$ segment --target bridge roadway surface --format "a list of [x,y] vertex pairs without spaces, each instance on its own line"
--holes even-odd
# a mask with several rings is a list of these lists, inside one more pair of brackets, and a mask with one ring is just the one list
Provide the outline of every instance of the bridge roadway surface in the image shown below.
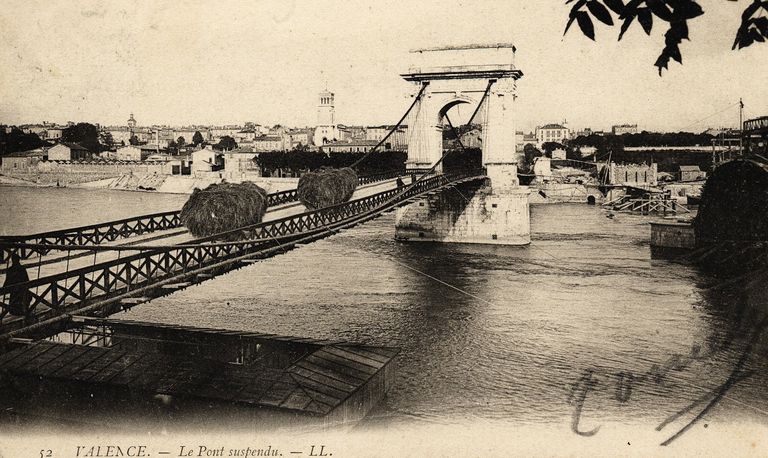
[[[21,262],[27,269],[30,280],[53,275],[75,269],[91,266],[97,263],[109,261],[135,253],[138,251],[101,251],[90,253],[82,251],[73,251],[69,257],[65,252],[58,251],[46,256],[32,258]],[[188,243],[192,243],[196,238],[183,227],[174,229],[162,230],[120,239],[117,241],[104,243],[100,246],[109,246],[128,247],[132,245],[172,245]],[[266,222],[303,213],[307,209],[299,202],[293,202],[269,208],[263,220]],[[396,180],[392,179],[360,186],[356,190],[352,199],[364,198],[374,194],[396,188]],[[5,265],[0,274],[0,285],[5,282]],[[402,179],[406,184],[410,184],[410,177]],[[11,317],[6,317],[3,322],[7,322]]]

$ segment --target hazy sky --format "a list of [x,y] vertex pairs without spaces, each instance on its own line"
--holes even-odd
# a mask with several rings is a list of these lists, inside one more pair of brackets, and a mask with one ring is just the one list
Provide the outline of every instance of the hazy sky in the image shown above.
[[[702,130],[709,126],[738,125],[738,108],[726,109],[744,97],[747,118],[768,114],[768,45],[758,45],[736,52],[729,49],[746,1],[701,0],[706,14],[690,23],[691,41],[682,43],[684,66],[673,63],[661,78],[653,64],[663,45],[663,28],[657,27],[648,38],[635,23],[622,41],[617,43],[618,28],[597,27],[597,44],[584,37],[575,27],[565,38],[562,33],[569,11],[563,0],[443,1],[229,1],[11,1],[5,0],[0,17],[0,123],[85,121],[123,125],[132,111],[140,124],[239,123],[250,121],[266,124],[315,125],[317,93],[326,86],[336,94],[337,121],[349,124],[394,123],[408,105],[409,85],[398,76],[409,66],[409,49],[447,44],[513,42],[518,47],[517,66],[526,74],[520,82],[516,114],[520,128],[528,130],[539,124],[567,119],[569,127],[605,129],[616,123],[636,123],[648,130]],[[724,113],[696,122],[725,108]]]

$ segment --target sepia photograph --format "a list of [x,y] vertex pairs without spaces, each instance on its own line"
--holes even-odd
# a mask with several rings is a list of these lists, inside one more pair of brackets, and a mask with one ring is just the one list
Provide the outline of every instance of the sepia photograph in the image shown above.
[[232,0],[2,0],[0,11],[0,458],[209,457],[423,457],[768,456],[768,0]]

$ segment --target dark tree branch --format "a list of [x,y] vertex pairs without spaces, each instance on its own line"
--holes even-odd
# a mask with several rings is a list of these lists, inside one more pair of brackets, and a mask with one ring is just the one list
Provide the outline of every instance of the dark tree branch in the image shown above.
[[[661,76],[663,69],[668,69],[669,61],[674,60],[682,65],[682,55],[679,47],[684,39],[689,39],[688,28],[688,21],[703,15],[704,11],[697,0],[631,0],[625,4],[623,0],[577,0],[566,0],[566,4],[572,4],[564,34],[566,34],[575,20],[583,34],[591,40],[595,40],[595,29],[591,16],[607,26],[615,26],[611,12],[616,15],[621,23],[618,40],[621,40],[636,18],[647,35],[651,35],[655,19],[669,25],[665,35],[665,45],[655,63]],[[737,31],[732,49],[741,49],[757,42],[762,43],[768,41],[768,17],[764,17],[768,10],[768,0],[753,0],[742,13],[741,25]]]

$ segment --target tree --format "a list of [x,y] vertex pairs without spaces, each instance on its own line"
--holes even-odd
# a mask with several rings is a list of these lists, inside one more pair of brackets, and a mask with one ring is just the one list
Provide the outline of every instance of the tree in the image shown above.
[[16,152],[29,150],[42,147],[46,144],[36,133],[25,133],[20,129],[14,127],[7,134],[5,128],[0,129],[0,156]]
[[520,166],[520,170],[524,173],[528,173],[531,171],[536,157],[540,157],[544,155],[541,151],[532,144],[529,143],[524,146],[524,151],[523,162]]
[[199,131],[195,131],[195,132],[192,139],[192,144],[195,146],[199,146],[204,143],[204,139],[202,135]]
[[219,141],[214,147],[215,148],[221,150],[231,150],[237,148],[237,144],[234,138],[230,136],[222,136]]
[[111,149],[114,145],[114,141],[113,137],[111,133],[107,131],[101,131],[100,134],[100,141],[107,149]]
[[99,131],[97,127],[89,123],[78,123],[62,130],[61,141],[66,142],[77,143],[94,153],[100,152],[103,148],[99,141]]
[[177,144],[179,148],[182,148],[186,145],[186,141],[184,137],[180,135],[176,141],[176,145]]
[[[704,11],[697,0],[631,0],[625,4],[623,0],[578,0],[572,6],[564,34],[575,21],[584,35],[594,41],[595,37],[594,25],[590,15],[605,25],[615,26],[611,11],[622,21],[618,41],[622,38],[636,18],[647,35],[651,34],[655,16],[657,21],[669,24],[665,35],[665,44],[655,64],[661,76],[663,69],[668,69],[670,59],[682,64],[682,56],[679,47],[683,39],[689,40],[688,21],[704,15]],[[765,42],[768,38],[768,18],[763,16],[768,12],[768,0],[753,0],[743,12],[741,18],[741,24],[736,33],[732,49],[741,49],[749,46],[756,42]],[[567,5],[575,0],[566,0]]]
[[139,144],[139,140],[137,136],[134,134],[133,133],[129,139],[129,144],[134,146]]
[[545,142],[542,144],[542,148],[547,155],[551,157],[551,153],[556,150],[559,149],[565,149],[564,145],[558,142]]
[[168,148],[169,152],[174,153],[178,151],[178,147],[177,143],[173,140],[169,140],[171,141],[168,144]]

